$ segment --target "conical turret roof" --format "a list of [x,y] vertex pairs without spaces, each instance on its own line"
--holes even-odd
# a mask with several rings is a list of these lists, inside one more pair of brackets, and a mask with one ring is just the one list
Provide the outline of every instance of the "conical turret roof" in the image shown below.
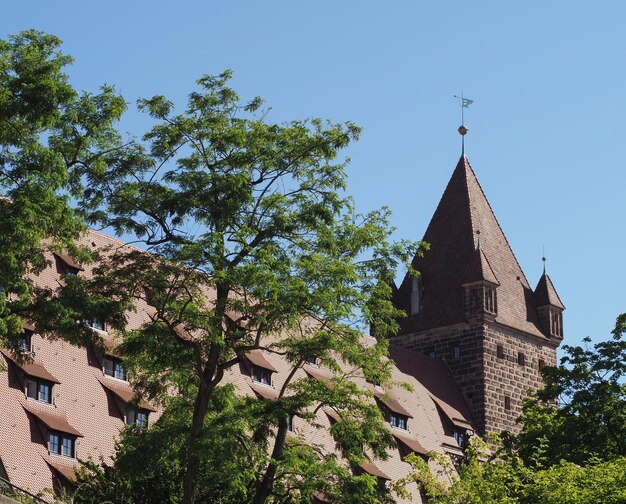
[[[498,314],[495,321],[537,336],[543,337],[532,290],[502,230],[467,158],[462,155],[445,190],[424,236],[424,240],[430,244],[430,250],[422,257],[416,257],[412,265],[420,272],[423,289],[422,308],[418,314],[401,321],[401,334],[464,322],[462,285],[467,279],[466,274],[469,265],[480,259],[479,267],[483,276],[492,273],[498,283]],[[410,280],[407,276],[403,282],[396,297],[397,304],[409,313],[410,303]],[[480,246],[478,258],[476,252],[480,238]]]
[[561,309],[565,308],[549,276],[544,271],[534,291],[536,306],[544,306],[549,305],[557,307]]

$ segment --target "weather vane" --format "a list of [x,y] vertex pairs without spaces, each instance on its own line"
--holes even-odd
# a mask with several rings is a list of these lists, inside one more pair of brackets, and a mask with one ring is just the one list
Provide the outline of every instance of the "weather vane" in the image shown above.
[[462,124],[458,129],[458,131],[462,137],[462,155],[464,155],[464,136],[468,133],[468,128],[465,127],[464,122],[464,108],[469,108],[470,105],[473,104],[473,100],[464,97],[462,92],[462,94],[460,97],[456,95],[453,96],[458,100],[461,107]]

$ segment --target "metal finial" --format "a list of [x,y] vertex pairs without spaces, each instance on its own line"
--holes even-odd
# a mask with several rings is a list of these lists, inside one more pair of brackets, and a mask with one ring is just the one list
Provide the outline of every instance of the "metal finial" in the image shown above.
[[473,100],[464,98],[463,92],[460,97],[456,95],[453,96],[458,100],[461,107],[461,112],[462,118],[461,125],[458,129],[459,134],[462,136],[462,154],[464,157],[464,138],[468,131],[469,131],[467,127],[465,127],[464,122],[464,108],[468,108],[473,102]]
[[546,262],[547,260],[545,254],[545,245],[542,245],[542,249],[543,255],[542,253],[543,269],[543,273],[545,276],[546,272]]

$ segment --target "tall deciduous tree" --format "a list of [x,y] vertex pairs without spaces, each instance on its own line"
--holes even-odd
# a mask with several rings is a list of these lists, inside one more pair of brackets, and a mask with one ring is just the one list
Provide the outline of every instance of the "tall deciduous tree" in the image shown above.
[[[298,452],[287,442],[288,416],[311,418],[313,409],[327,404],[343,412],[341,451],[354,466],[365,459],[364,447],[381,457],[390,441],[378,411],[348,378],[354,372],[382,382],[388,377],[385,340],[366,346],[359,330],[372,324],[378,334],[390,334],[399,312],[391,305],[389,283],[399,262],[407,263],[417,250],[413,243],[391,244],[387,209],[359,215],[346,193],[345,161],[338,159],[338,152],[359,136],[360,129],[351,123],[336,126],[317,119],[276,125],[265,120],[267,113],[258,97],[245,105],[227,84],[230,72],[217,76],[206,76],[198,81],[199,90],[190,95],[186,111],[176,114],[172,103],[160,95],[138,103],[156,122],[144,138],[146,153],[132,161],[87,170],[89,188],[82,206],[92,219],[140,242],[144,251],[117,251],[99,269],[100,278],[123,295],[153,307],[151,320],[138,331],[125,331],[123,348],[140,385],[156,396],[174,385],[179,395],[192,401],[184,465],[183,502],[192,503],[197,494],[203,456],[202,441],[212,398],[229,368],[245,361],[246,353],[257,348],[280,353],[291,366],[291,372],[275,403],[261,405],[253,431],[273,437],[269,455],[258,470],[250,500],[265,503],[278,489],[275,483],[282,478],[281,463]],[[312,380],[294,380],[295,373],[312,355],[335,372],[332,389]],[[303,478],[295,472],[289,485],[279,485],[281,493],[303,484]],[[324,459],[307,452],[310,468]]]
[[59,301],[58,293],[37,288],[32,278],[47,265],[44,253],[46,249],[66,252],[80,259],[88,260],[88,253],[75,245],[75,240],[85,228],[81,220],[70,206],[71,199],[82,195],[81,172],[104,164],[125,152],[121,140],[113,126],[125,109],[125,103],[112,87],[104,86],[97,94],[79,93],[73,89],[64,70],[73,60],[61,52],[59,38],[30,29],[0,42],[0,238],[0,346],[19,352],[19,340],[23,333],[25,321],[36,322],[38,332],[58,335],[57,329],[62,325],[73,328],[71,332],[78,339],[80,330],[76,328],[77,311],[61,310],[53,314],[46,303],[53,300]]
[[545,386],[526,402],[520,420],[523,424],[523,432],[512,441],[526,460],[540,442],[546,447],[542,463],[556,464],[563,460],[581,464],[592,458],[607,460],[620,456],[626,456],[626,386],[624,381],[626,370],[626,342],[623,338],[626,328],[626,313],[617,318],[611,339],[591,345],[591,340],[587,338],[584,346],[564,346],[565,355],[559,366],[554,368],[546,367],[543,371]]

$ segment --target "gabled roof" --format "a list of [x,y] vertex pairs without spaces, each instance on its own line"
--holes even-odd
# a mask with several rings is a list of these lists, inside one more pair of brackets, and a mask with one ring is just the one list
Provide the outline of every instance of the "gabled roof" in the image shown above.
[[551,305],[563,309],[565,308],[549,276],[544,272],[539,281],[535,289],[534,293],[537,306]]
[[[499,284],[498,291],[498,314],[495,321],[543,338],[540,320],[536,309],[532,290],[503,232],[467,158],[462,155],[445,190],[423,238],[431,246],[424,256],[413,259],[413,266],[420,272],[423,289],[422,307],[419,313],[400,321],[401,334],[464,322],[462,286],[468,265],[472,263],[480,239],[480,267],[485,275],[490,275],[489,269]],[[399,307],[409,312],[411,284],[408,275],[404,280],[395,299]]]

